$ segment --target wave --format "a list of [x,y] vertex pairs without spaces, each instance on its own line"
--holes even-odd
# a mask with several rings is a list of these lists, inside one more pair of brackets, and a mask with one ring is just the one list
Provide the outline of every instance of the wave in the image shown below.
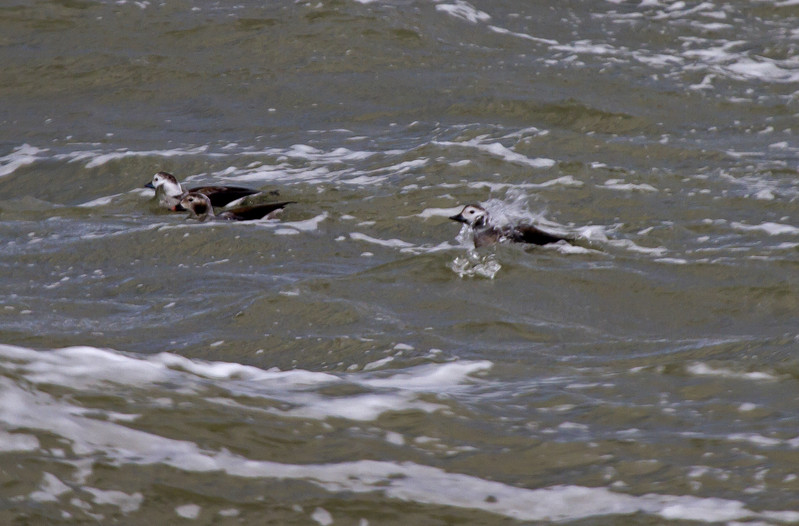
[[[361,460],[326,463],[293,464],[254,459],[222,449],[211,449],[187,439],[171,438],[131,427],[139,415],[82,406],[75,401],[107,390],[109,386],[154,390],[163,396],[171,390],[175,395],[203,397],[213,403],[241,404],[242,398],[265,397],[281,399],[293,409],[276,411],[291,418],[349,418],[368,421],[386,412],[414,408],[428,411],[440,409],[440,404],[420,400],[419,394],[455,392],[474,381],[471,376],[492,367],[488,361],[458,361],[417,366],[400,371],[333,374],[299,370],[283,371],[231,363],[199,361],[167,353],[141,357],[93,347],[75,347],[44,351],[0,344],[0,389],[4,402],[0,407],[2,451],[33,451],[42,447],[35,434],[55,436],[69,444],[73,457],[62,462],[81,467],[73,481],[44,471],[39,487],[24,497],[34,502],[59,502],[81,491],[92,495],[95,505],[112,505],[125,515],[139,510],[145,499],[142,493],[90,487],[84,482],[98,460],[118,466],[167,466],[189,473],[219,473],[238,478],[300,480],[330,492],[378,493],[392,500],[476,510],[524,521],[561,521],[640,513],[671,520],[699,520],[710,522],[753,519],[799,521],[798,512],[753,511],[737,500],[656,494],[628,495],[608,488],[567,485],[528,489],[412,462]],[[343,382],[351,382],[380,393],[323,398],[313,389]],[[200,513],[197,504],[187,504],[175,512],[186,517]],[[72,396],[52,394],[53,385]]]

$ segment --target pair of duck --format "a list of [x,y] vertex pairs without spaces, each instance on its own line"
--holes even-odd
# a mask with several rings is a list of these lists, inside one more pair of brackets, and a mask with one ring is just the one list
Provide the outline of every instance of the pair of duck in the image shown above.
[[[223,207],[249,196],[260,193],[259,191],[237,186],[208,186],[196,187],[185,190],[173,175],[166,172],[157,172],[145,187],[154,189],[160,205],[165,208],[175,211],[187,210],[192,217],[201,221],[214,220],[241,221],[263,219],[272,219],[281,213],[285,206],[295,202],[291,201],[228,208],[218,214],[214,213],[214,207]],[[449,218],[471,227],[475,248],[505,241],[542,245],[563,241],[574,243],[573,239],[543,231],[534,226],[525,224],[496,226],[491,223],[488,211],[480,205],[471,204],[464,206],[460,213]]]
[[146,188],[154,189],[159,203],[163,207],[173,211],[188,211],[190,216],[201,221],[211,220],[241,221],[274,218],[281,213],[285,206],[294,202],[290,201],[234,207],[226,209],[218,214],[214,212],[214,207],[223,207],[261,192],[247,188],[232,186],[208,186],[196,187],[185,190],[172,174],[165,172],[158,172],[153,177],[152,181],[146,184]]

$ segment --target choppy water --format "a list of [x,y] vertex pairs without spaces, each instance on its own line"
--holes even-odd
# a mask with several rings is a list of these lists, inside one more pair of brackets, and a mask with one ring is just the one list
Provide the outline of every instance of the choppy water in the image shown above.
[[[799,330],[799,240],[797,151],[799,2],[675,2],[377,1],[265,2],[84,0],[4,3],[0,10],[0,498],[1,523],[202,524],[676,524],[696,522],[778,524],[799,522]],[[276,191],[292,204],[280,221],[200,224],[158,209],[144,185],[160,169],[192,184],[228,183]],[[467,202],[483,202],[500,221],[525,220],[580,238],[579,246],[499,246],[475,250],[449,217]]]

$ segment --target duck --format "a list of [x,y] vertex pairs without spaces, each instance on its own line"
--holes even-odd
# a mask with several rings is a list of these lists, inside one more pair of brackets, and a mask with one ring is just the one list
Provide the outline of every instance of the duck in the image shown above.
[[184,210],[180,204],[181,199],[189,192],[201,193],[209,197],[213,206],[220,207],[227,205],[236,200],[259,193],[258,190],[243,187],[231,186],[204,186],[191,188],[187,190],[178,182],[174,175],[161,171],[154,175],[151,181],[143,186],[154,190],[160,206],[172,211],[180,211]]
[[244,206],[227,209],[217,214],[214,210],[210,197],[200,192],[188,192],[182,198],[179,203],[181,207],[189,212],[189,217],[203,221],[209,220],[216,221],[246,221],[262,219],[274,219],[281,213],[286,205],[296,202],[289,201],[248,206]]
[[459,214],[449,217],[450,219],[469,226],[472,231],[475,249],[500,242],[507,241],[539,245],[544,245],[564,241],[573,244],[573,239],[544,231],[534,226],[526,224],[496,226],[491,223],[490,215],[486,209],[478,204],[466,204]]

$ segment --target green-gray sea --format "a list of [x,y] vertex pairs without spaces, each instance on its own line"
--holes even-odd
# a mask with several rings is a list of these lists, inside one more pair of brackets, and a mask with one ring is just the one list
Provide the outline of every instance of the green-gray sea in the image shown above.
[[[799,522],[799,143],[799,3],[791,0],[732,1],[323,0],[274,2],[261,0],[6,0],[0,11],[0,524],[515,525],[789,524]],[[294,201],[279,220],[202,223],[160,208],[144,184],[163,169],[189,186],[232,184],[265,191],[264,199]],[[469,203],[483,203],[497,223],[526,222],[576,238],[575,246],[502,244],[474,250],[467,231],[448,218]]]

